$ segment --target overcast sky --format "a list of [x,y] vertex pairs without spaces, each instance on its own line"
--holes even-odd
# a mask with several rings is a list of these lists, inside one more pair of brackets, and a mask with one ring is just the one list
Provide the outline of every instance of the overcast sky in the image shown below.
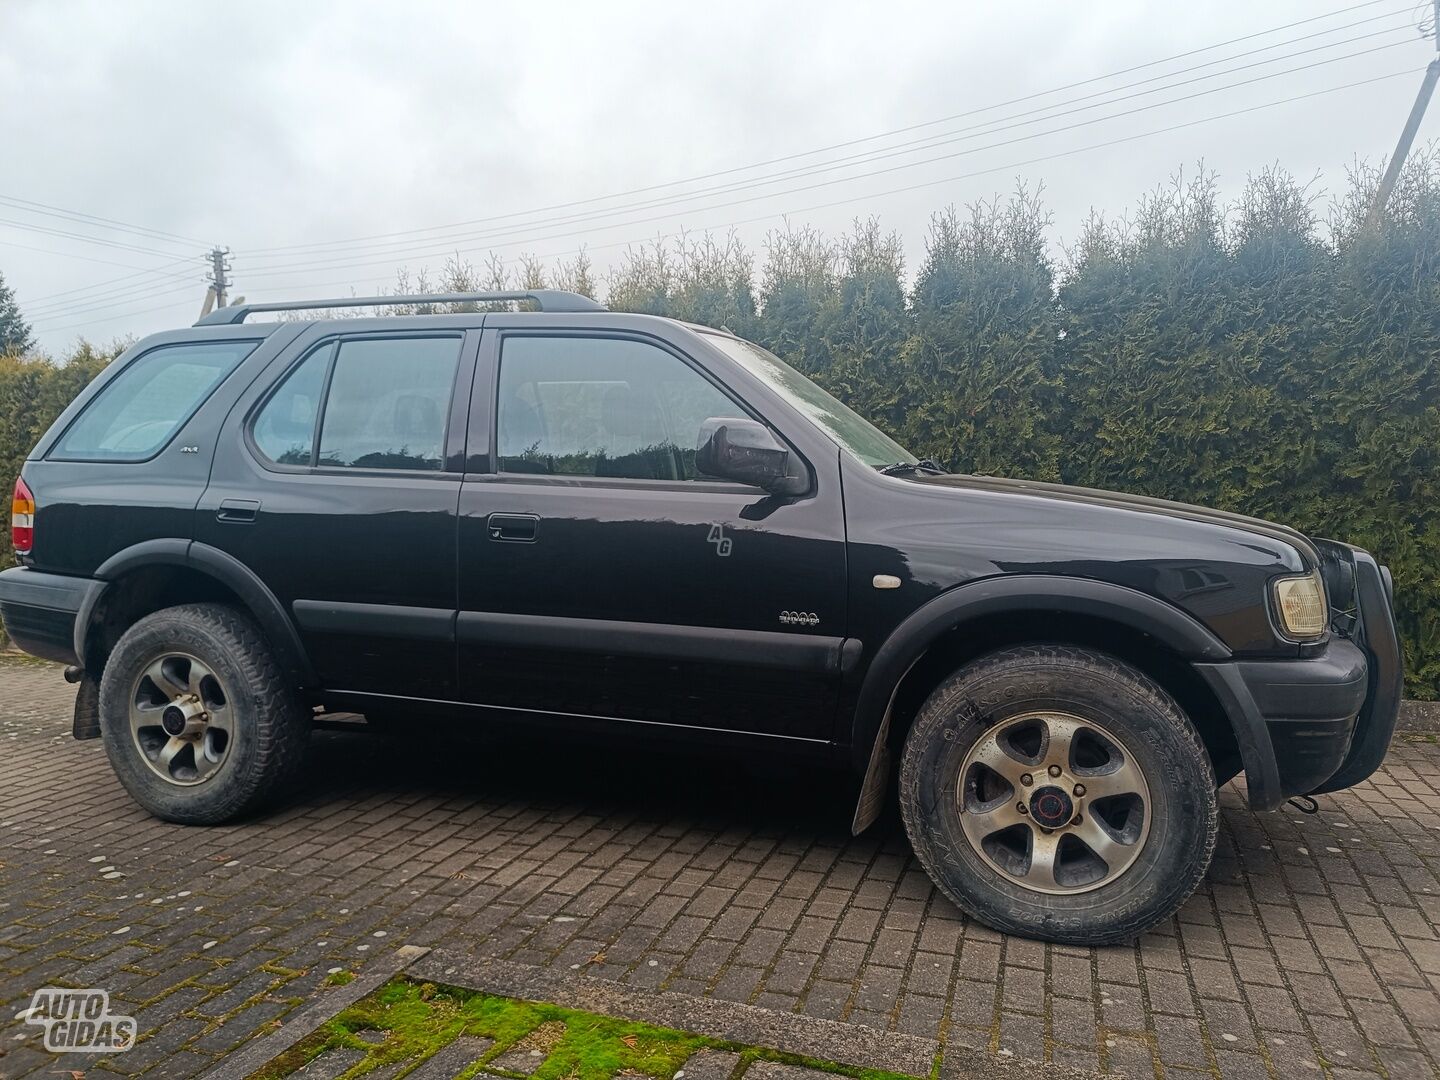
[[[1058,242],[1073,237],[1090,207],[1117,214],[1179,167],[1203,158],[1232,196],[1249,173],[1275,161],[1335,192],[1354,157],[1377,160],[1390,153],[1434,47],[1417,34],[1414,0],[1353,5],[1343,0],[1196,3],[887,3],[556,4],[91,2],[0,0],[0,268],[47,350],[60,353],[81,336],[102,342],[193,322],[204,293],[203,251],[212,243],[231,247],[235,290],[253,300],[364,293],[393,285],[396,268],[436,267],[454,250],[479,264],[487,251],[562,256],[585,244],[601,272],[636,242],[684,229],[734,231],[759,254],[767,232],[789,220],[840,232],[855,215],[875,216],[905,237],[910,268],[920,261],[928,215],[1026,182],[1044,183]],[[1392,78],[1148,136],[1159,129],[1392,74]],[[560,209],[552,208],[728,170],[718,177]],[[1420,141],[1440,135],[1440,104],[1421,127]],[[1157,64],[1151,62],[1243,37],[1242,41]],[[93,217],[163,234],[122,232]],[[47,216],[36,203],[87,219]]]

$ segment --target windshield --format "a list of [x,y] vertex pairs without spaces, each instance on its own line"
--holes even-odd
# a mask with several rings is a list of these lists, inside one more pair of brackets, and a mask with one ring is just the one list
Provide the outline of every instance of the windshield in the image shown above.
[[837,444],[866,464],[875,467],[901,462],[912,463],[917,459],[892,439],[822,388],[763,348],[738,338],[717,334],[706,334],[708,339],[752,373],[763,380],[792,405],[821,427]]

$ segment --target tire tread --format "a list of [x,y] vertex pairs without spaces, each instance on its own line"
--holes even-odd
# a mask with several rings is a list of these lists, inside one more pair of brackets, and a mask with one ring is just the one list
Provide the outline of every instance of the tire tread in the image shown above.
[[[999,931],[1035,937],[1035,927],[1016,918],[997,905],[986,905],[976,897],[961,896],[947,886],[921,828],[923,773],[917,748],[936,736],[972,679],[1000,667],[1080,665],[1097,674],[1129,684],[1130,689],[1167,718],[1167,732],[1180,752],[1204,772],[1213,793],[1214,768],[1198,731],[1168,693],[1150,676],[1114,656],[1089,648],[1058,643],[1040,643],[1006,648],[977,658],[951,674],[934,689],[921,708],[906,737],[899,775],[899,800],[903,823],[919,861],[936,885],[965,912]],[[1211,812],[1205,815],[1202,848],[1190,874],[1177,876],[1146,910],[1105,926],[1052,938],[1073,944],[1100,945],[1129,941],[1176,911],[1202,883],[1218,840],[1219,814],[1212,801]]]

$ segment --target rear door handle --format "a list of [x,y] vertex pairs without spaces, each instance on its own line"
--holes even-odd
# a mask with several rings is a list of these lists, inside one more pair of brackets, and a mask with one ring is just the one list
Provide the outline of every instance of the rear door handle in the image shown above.
[[496,541],[529,543],[536,541],[539,517],[535,515],[492,513],[487,517],[487,528],[490,539]]
[[255,523],[261,503],[257,500],[237,499],[226,499],[222,500],[216,513],[217,520],[223,523],[242,524]]

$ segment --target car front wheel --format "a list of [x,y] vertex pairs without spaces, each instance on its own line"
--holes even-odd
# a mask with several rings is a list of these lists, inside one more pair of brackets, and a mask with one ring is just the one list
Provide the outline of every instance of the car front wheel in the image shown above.
[[1214,851],[1218,821],[1214,776],[1207,752],[1193,725],[1160,686],[1132,666],[1097,651],[1061,645],[1036,645],[1009,649],[980,658],[957,671],[930,694],[908,735],[901,762],[900,802],[904,821],[916,854],[938,887],[963,910],[995,929],[1058,942],[1091,945],[1129,940],[1172,914],[1202,881]]
[[243,614],[219,604],[192,604],[164,609],[140,619],[124,633],[107,660],[100,688],[100,721],[107,756],[123,785],[135,800],[160,819],[186,824],[213,824],[237,818],[261,806],[285,787],[301,766],[309,735],[310,718],[296,690],[287,684],[259,629]]

